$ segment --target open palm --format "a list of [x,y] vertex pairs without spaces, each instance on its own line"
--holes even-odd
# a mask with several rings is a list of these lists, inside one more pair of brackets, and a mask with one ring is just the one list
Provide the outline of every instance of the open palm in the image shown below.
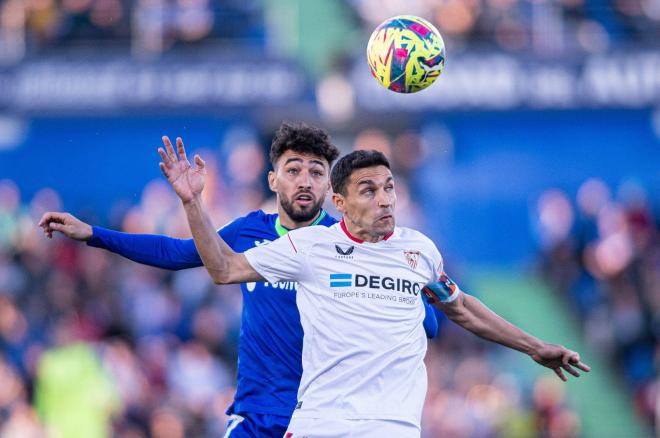
[[162,160],[159,164],[160,169],[176,193],[184,203],[192,200],[203,191],[206,172],[205,164],[199,155],[194,155],[194,160],[195,166],[193,167],[187,158],[183,142],[181,138],[176,138],[176,144],[177,148],[176,153],[167,135],[162,137],[164,148],[158,148],[158,152]]

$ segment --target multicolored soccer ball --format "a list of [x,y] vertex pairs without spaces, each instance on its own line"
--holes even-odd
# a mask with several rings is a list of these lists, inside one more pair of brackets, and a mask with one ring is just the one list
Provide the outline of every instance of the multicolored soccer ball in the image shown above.
[[381,85],[390,90],[401,93],[413,93],[421,90],[432,84],[443,71],[445,60],[445,48],[443,40],[437,29],[429,22],[416,16],[402,15],[388,19],[377,27],[372,34],[367,45],[367,57],[372,74]]

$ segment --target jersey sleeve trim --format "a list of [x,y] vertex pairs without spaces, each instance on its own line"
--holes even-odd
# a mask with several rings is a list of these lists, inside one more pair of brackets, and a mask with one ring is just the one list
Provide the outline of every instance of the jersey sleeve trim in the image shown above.
[[277,279],[274,274],[272,274],[264,267],[258,262],[258,257],[253,250],[255,248],[252,248],[243,253],[251,267],[268,282],[273,283],[277,282]]
[[287,236],[290,243],[295,253],[298,253],[298,251],[290,236],[291,235],[287,233]]

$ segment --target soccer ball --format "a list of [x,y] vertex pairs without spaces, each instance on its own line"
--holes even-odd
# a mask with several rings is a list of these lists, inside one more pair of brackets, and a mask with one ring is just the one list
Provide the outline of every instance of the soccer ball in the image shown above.
[[401,93],[413,93],[421,90],[432,84],[443,71],[445,59],[445,48],[443,40],[437,29],[429,22],[421,18],[407,15],[402,15],[390,18],[382,23],[373,31],[367,46],[367,57],[370,68],[372,74],[381,85],[390,90]]

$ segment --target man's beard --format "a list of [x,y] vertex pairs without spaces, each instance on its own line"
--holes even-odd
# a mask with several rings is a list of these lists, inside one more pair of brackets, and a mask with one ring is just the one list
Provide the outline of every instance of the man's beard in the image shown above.
[[296,208],[293,202],[281,193],[279,196],[282,207],[287,214],[293,221],[298,223],[311,221],[313,219],[317,216],[322,206],[323,200],[318,200],[314,203],[304,208]]

